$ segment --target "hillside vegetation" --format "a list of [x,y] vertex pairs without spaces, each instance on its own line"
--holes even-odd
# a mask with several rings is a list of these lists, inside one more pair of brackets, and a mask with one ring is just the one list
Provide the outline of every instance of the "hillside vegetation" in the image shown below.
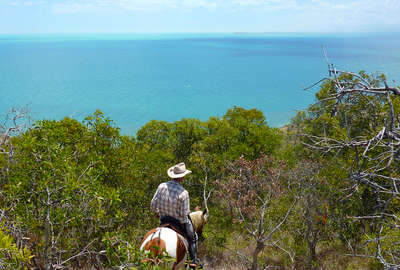
[[29,114],[21,110],[12,110],[1,127],[0,150],[0,269],[138,269],[153,269],[142,264],[138,246],[146,231],[158,225],[158,220],[150,211],[150,201],[159,183],[168,180],[167,169],[178,162],[184,162],[193,173],[184,180],[183,185],[189,191],[192,210],[196,206],[204,207],[203,199],[209,194],[208,204],[210,219],[203,232],[205,239],[200,242],[199,255],[207,269],[394,269],[400,265],[400,143],[400,90],[388,86],[383,75],[356,74],[335,71],[332,79],[323,81],[316,96],[317,103],[296,115],[285,129],[270,128],[263,113],[256,109],[230,108],[223,117],[212,117],[208,120],[184,119],[171,123],[153,120],[142,127],[135,136],[124,136],[111,120],[98,111],[81,122],[70,118],[59,120],[41,120],[27,126]]

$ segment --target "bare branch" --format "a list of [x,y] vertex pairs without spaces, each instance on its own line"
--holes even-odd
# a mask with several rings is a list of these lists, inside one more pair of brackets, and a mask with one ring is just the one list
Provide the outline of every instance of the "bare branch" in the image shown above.
[[[374,255],[362,255],[363,257],[374,258],[380,261],[385,268],[400,267],[400,251],[391,249],[390,245],[382,244],[389,239],[384,236],[391,230],[400,230],[398,212],[391,206],[393,200],[398,201],[400,197],[400,185],[398,161],[400,161],[400,130],[399,115],[396,111],[391,98],[400,96],[400,91],[398,87],[389,86],[383,76],[376,79],[362,73],[358,74],[352,72],[337,70],[329,61],[325,49],[323,49],[324,56],[327,62],[330,78],[324,78],[311,86],[315,86],[323,81],[331,81],[333,87],[331,92],[318,102],[316,118],[321,114],[331,111],[331,116],[340,122],[340,127],[347,133],[338,137],[334,127],[328,133],[325,126],[321,126],[321,131],[312,134],[302,133],[302,144],[311,149],[319,152],[324,155],[338,157],[340,153],[348,153],[354,161],[341,166],[347,166],[348,179],[351,183],[344,201],[357,194],[358,186],[368,186],[374,192],[376,199],[370,213],[363,215],[356,215],[347,217],[356,220],[367,220],[374,225],[377,230],[377,236],[368,243],[375,243],[376,251]],[[363,122],[364,127],[357,126],[359,116]]]

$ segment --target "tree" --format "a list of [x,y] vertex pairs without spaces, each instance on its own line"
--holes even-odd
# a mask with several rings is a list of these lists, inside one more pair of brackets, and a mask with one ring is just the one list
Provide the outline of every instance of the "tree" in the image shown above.
[[335,194],[330,186],[323,178],[323,174],[321,171],[321,164],[307,160],[299,160],[295,167],[289,169],[287,173],[286,182],[287,191],[291,193],[298,201],[293,214],[288,222],[290,231],[295,241],[294,245],[301,248],[304,244],[307,248],[307,269],[316,269],[315,265],[318,264],[316,250],[319,243],[323,241],[330,241],[336,237],[332,224],[332,217],[331,208],[335,208],[335,204],[331,203]]
[[[29,112],[27,107],[21,108],[14,108],[9,111],[0,125],[0,202],[4,201],[7,195],[3,189],[9,179],[11,172],[12,164],[15,164],[15,146],[13,142],[13,136],[17,136],[22,133],[28,128],[30,123]],[[6,205],[0,203],[0,268],[5,269],[22,268],[27,266],[31,257],[30,251],[27,247],[26,232],[15,226],[8,215]]]
[[29,112],[27,106],[22,108],[14,108],[9,111],[6,115],[4,119],[3,123],[0,123],[0,165],[1,169],[0,172],[0,176],[3,183],[5,180],[10,170],[9,165],[12,162],[15,151],[14,147],[11,140],[12,136],[16,136],[24,132],[28,127],[30,123]]
[[393,269],[400,266],[400,250],[398,246],[399,241],[400,217],[399,207],[400,195],[399,191],[400,179],[400,124],[399,118],[400,108],[400,89],[396,87],[390,87],[384,75],[371,76],[362,71],[358,74],[338,70],[329,64],[329,72],[332,77],[323,79],[321,90],[317,94],[318,103],[308,109],[308,115],[298,128],[302,130],[303,144],[316,153],[322,153],[324,157],[331,160],[335,159],[347,175],[341,184],[346,186],[346,194],[341,198],[361,207],[350,209],[346,214],[354,221],[359,221],[364,228],[364,243],[369,249],[366,254],[358,254],[354,248],[354,256],[374,257],[386,268]]
[[122,185],[121,159],[119,157],[119,149],[124,142],[120,137],[118,129],[114,128],[109,120],[103,117],[102,112],[96,112],[93,116],[86,119],[85,125],[75,120],[67,118],[60,121],[43,120],[35,123],[31,129],[17,137],[13,138],[15,153],[9,176],[4,186],[4,199],[2,203],[8,210],[9,216],[15,217],[12,221],[25,231],[29,236],[36,266],[48,269],[60,268],[73,264],[79,266],[82,261],[88,262],[97,251],[103,248],[101,240],[105,232],[114,230],[126,215],[121,208],[121,193],[117,186]]
[[237,143],[230,151],[232,153],[237,154],[237,157],[241,155],[245,156],[248,159],[255,159],[265,154],[272,154],[276,148],[280,145],[282,137],[278,130],[268,127],[265,117],[262,112],[256,109],[251,109],[247,110],[236,106],[233,108],[228,110],[224,116],[224,120],[227,120],[231,127],[237,130],[235,139]]
[[264,157],[251,161],[246,160],[242,157],[236,161],[228,165],[229,176],[220,182],[221,190],[221,195],[227,203],[231,203],[235,216],[240,224],[244,227],[245,232],[253,239],[255,246],[252,253],[251,266],[252,270],[259,270],[259,254],[263,251],[266,246],[272,246],[287,253],[289,252],[279,245],[280,240],[274,236],[278,233],[280,228],[287,220],[296,202],[292,201],[285,207],[273,207],[275,199],[284,200],[281,178],[284,170],[284,164],[276,161],[272,158]]
[[172,147],[176,160],[186,162],[191,154],[194,145],[198,142],[202,140],[206,134],[206,130],[205,130],[201,121],[196,119],[184,119],[175,122],[172,126],[171,135]]

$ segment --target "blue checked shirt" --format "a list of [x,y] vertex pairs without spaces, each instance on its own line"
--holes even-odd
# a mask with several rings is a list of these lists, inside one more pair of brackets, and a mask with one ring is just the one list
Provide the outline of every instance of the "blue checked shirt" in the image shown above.
[[151,210],[159,215],[159,217],[170,216],[178,219],[181,223],[185,223],[189,222],[188,215],[190,213],[189,198],[189,193],[177,182],[173,180],[160,184],[151,202]]

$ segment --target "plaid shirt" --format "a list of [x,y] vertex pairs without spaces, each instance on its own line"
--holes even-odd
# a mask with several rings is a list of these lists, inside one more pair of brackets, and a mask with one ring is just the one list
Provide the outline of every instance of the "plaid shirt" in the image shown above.
[[189,193],[176,181],[173,180],[160,184],[151,202],[151,207],[152,211],[158,214],[160,218],[164,216],[169,216],[178,219],[181,223],[185,223],[189,222],[188,215],[190,213],[189,200]]

